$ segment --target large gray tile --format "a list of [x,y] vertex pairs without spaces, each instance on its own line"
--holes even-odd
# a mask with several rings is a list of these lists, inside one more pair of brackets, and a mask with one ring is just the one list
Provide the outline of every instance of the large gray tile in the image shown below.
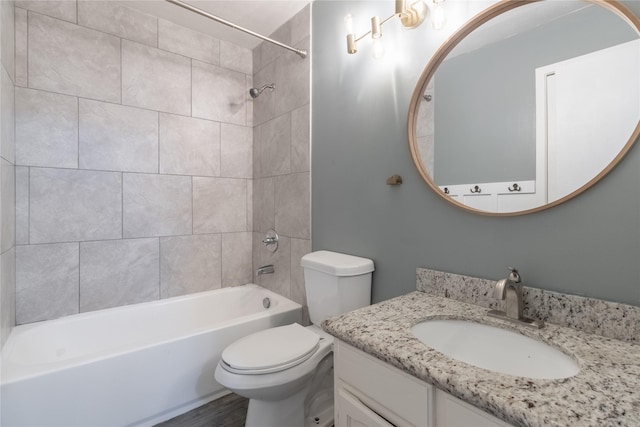
[[121,74],[120,39],[104,33],[37,14],[30,14],[28,21],[29,34],[28,47],[28,79],[30,87],[54,92],[119,103],[121,91]]
[[184,115],[191,115],[191,62],[188,58],[137,43],[123,40],[122,45],[122,103],[128,105]]
[[11,77],[15,82],[15,20],[13,2],[4,0],[0,4],[0,28],[2,32],[1,37],[1,45],[0,52],[2,64],[8,72]]
[[252,157],[253,163],[253,179],[263,178],[261,167],[261,152],[260,148],[261,132],[261,126],[253,126],[253,147],[252,149],[253,153]]
[[254,125],[260,125],[276,117],[276,102],[279,95],[279,86],[276,81],[276,65],[274,61],[258,72],[253,76],[253,86],[259,88],[266,84],[276,84],[275,90],[272,92],[268,90],[262,93],[262,95],[249,101],[252,105],[253,111],[253,117]]
[[25,9],[15,8],[15,84],[22,87],[26,87],[28,83],[27,78],[27,70],[28,41],[27,12]]
[[221,128],[221,175],[225,177],[251,178],[253,171],[253,130],[248,127],[222,123]]
[[249,94],[250,89],[253,87],[253,78],[251,75],[245,76],[245,82],[246,86],[245,89],[246,121],[246,125],[253,128],[253,103],[251,102],[251,98]]
[[0,260],[0,325],[0,350],[8,338],[15,323],[15,310],[16,306],[15,295],[16,286],[15,285],[16,273],[15,268],[16,264],[15,259],[15,247],[2,254]]
[[247,186],[247,230],[253,230],[253,180],[248,179],[246,180]]
[[260,168],[262,176],[271,176],[287,174],[291,172],[291,119],[290,114],[284,114],[271,120],[260,126],[260,134],[258,144],[260,152]]
[[221,236],[217,234],[209,234],[207,235],[198,235],[161,238],[161,298],[171,297],[221,288]]
[[15,207],[16,223],[16,227],[15,231],[16,235],[16,245],[24,245],[29,243],[29,168],[24,166],[16,166],[15,169],[16,191],[16,203]]
[[252,50],[252,65],[254,74],[260,70],[262,69],[261,52],[261,44],[266,43],[264,42],[260,42],[262,43],[256,47]]
[[223,122],[242,125],[246,125],[246,83],[245,74],[193,60],[193,116]]
[[30,231],[30,244],[108,239],[117,239],[122,237],[122,178],[119,172],[105,172],[35,168],[31,167],[30,172]]
[[311,62],[310,39],[307,38],[294,47],[308,50],[310,52],[308,57],[304,59],[292,52],[286,52],[276,60],[276,84],[278,88],[278,95],[276,99],[276,113],[280,114],[291,111],[297,108],[310,103],[310,66]]
[[220,124],[217,122],[161,113],[160,118],[160,172],[168,174],[215,176],[220,176]]
[[16,323],[21,324],[52,319],[78,313],[79,307],[79,243],[62,243],[57,244],[18,246],[16,250]]
[[246,180],[242,179],[193,177],[194,209],[194,220],[193,229],[196,234],[227,232],[248,231],[246,214],[247,208],[246,190],[247,192]]
[[308,104],[291,112],[291,172],[306,172],[310,171],[310,108]]
[[221,67],[241,72],[250,75],[253,73],[252,59],[253,61],[252,51],[227,41],[221,39],[220,44],[220,65]]
[[275,182],[274,178],[261,178],[253,181],[253,230],[265,233],[270,229],[275,228]]
[[192,234],[192,186],[191,177],[163,175],[129,174],[125,173],[123,178],[124,230],[124,237],[151,237]]
[[[263,67],[270,63],[274,62],[275,60],[288,52],[280,47],[270,43],[264,42],[261,45],[261,65]],[[291,45],[291,22],[289,21],[285,23],[270,35],[271,38],[286,44]],[[297,56],[295,53],[291,52],[292,54]]]
[[78,11],[78,24],[111,34],[130,40],[153,46],[157,46],[158,34],[158,18],[153,16],[125,6],[119,3],[112,1],[80,0],[77,7]]
[[259,234],[253,234],[259,238],[254,241],[254,251],[258,252],[259,265],[253,267],[256,269],[261,266],[270,264],[274,266],[274,273],[256,276],[255,283],[288,298],[292,297],[291,296],[291,239],[281,235],[279,239],[279,244],[277,252],[270,252],[261,243]]
[[220,41],[213,37],[173,23],[163,19],[159,19],[159,26],[158,47],[162,49],[215,65],[219,65],[220,51]]
[[0,186],[1,190],[0,211],[0,227],[1,231],[0,246],[0,254],[15,246],[16,216],[16,210],[15,197],[16,193],[15,170],[15,166],[3,159],[0,159]]
[[83,312],[131,304],[159,299],[159,242],[157,238],[151,239],[141,239],[89,242],[80,243],[80,311]]
[[15,5],[20,8],[22,8],[55,18],[61,19],[66,21],[75,23],[77,22],[76,15],[76,0],[15,0]]
[[304,306],[307,306],[306,295],[306,291],[304,283],[304,270],[301,265],[301,258],[305,255],[311,252],[311,240],[292,238],[291,241],[291,292],[290,296],[292,300]]
[[83,99],[79,100],[79,167],[84,169],[122,171],[135,172],[158,172],[158,113],[153,111]]
[[222,287],[236,286],[253,282],[252,253],[252,232],[243,232],[241,233],[228,233],[222,234]]
[[74,97],[35,90],[16,87],[15,109],[16,164],[20,165],[71,168],[77,168],[78,164],[78,99]]
[[11,80],[4,67],[1,67],[0,88],[0,136],[1,140],[0,147],[0,155],[11,163],[15,163],[15,89]]
[[310,238],[310,188],[309,173],[300,173],[281,176],[275,178],[275,228],[281,233],[287,236],[308,239]]
[[290,41],[292,44],[296,44],[302,41],[306,38],[310,37],[311,33],[311,6],[312,5],[308,4],[290,20],[290,37]]

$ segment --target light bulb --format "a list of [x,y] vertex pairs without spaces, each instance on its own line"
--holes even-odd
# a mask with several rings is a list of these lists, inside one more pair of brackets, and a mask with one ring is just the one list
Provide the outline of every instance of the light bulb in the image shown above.
[[372,55],[374,59],[381,59],[385,54],[385,50],[381,38],[377,38],[372,40]]
[[432,20],[432,28],[435,30],[440,30],[444,28],[446,22],[446,18],[444,9],[440,1],[434,4]]
[[344,23],[347,34],[354,34],[353,25],[353,18],[351,14],[347,14],[344,18]]

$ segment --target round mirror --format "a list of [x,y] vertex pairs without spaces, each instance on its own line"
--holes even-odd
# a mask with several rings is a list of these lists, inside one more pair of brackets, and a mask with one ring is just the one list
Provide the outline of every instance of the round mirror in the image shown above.
[[505,0],[494,5],[467,23],[438,50],[421,75],[411,101],[408,120],[409,143],[413,159],[426,183],[448,202],[472,212],[488,215],[516,215],[529,213],[555,206],[583,192],[609,172],[629,150],[640,134],[640,19],[616,1],[515,1]]

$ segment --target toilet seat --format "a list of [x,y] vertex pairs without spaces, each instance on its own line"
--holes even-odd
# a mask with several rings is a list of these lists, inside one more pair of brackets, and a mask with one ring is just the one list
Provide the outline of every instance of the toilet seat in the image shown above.
[[319,335],[298,324],[293,324],[264,330],[247,336],[233,343],[222,352],[221,365],[223,369],[229,372],[244,375],[253,375],[273,373],[285,370],[300,364],[308,359],[318,350],[320,339]]

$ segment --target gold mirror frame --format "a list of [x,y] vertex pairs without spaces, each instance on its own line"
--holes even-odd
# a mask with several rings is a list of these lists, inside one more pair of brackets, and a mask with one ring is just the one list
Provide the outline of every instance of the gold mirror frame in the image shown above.
[[[474,17],[464,25],[444,42],[431,59],[422,73],[418,81],[410,102],[407,125],[409,145],[412,158],[421,176],[426,183],[437,195],[451,204],[469,212],[487,216],[513,216],[529,214],[548,209],[561,204],[579,195],[595,184],[613,169],[629,151],[640,135],[640,119],[630,138],[615,158],[597,175],[577,190],[557,200],[531,209],[511,212],[491,212],[472,208],[449,197],[439,188],[427,172],[419,153],[418,144],[416,133],[419,107],[425,87],[435,73],[438,67],[452,50],[467,36],[476,29],[497,16],[516,8],[544,0],[501,0]],[[640,36],[640,19],[632,12],[616,0],[583,0],[598,5],[616,14],[631,26]]]

